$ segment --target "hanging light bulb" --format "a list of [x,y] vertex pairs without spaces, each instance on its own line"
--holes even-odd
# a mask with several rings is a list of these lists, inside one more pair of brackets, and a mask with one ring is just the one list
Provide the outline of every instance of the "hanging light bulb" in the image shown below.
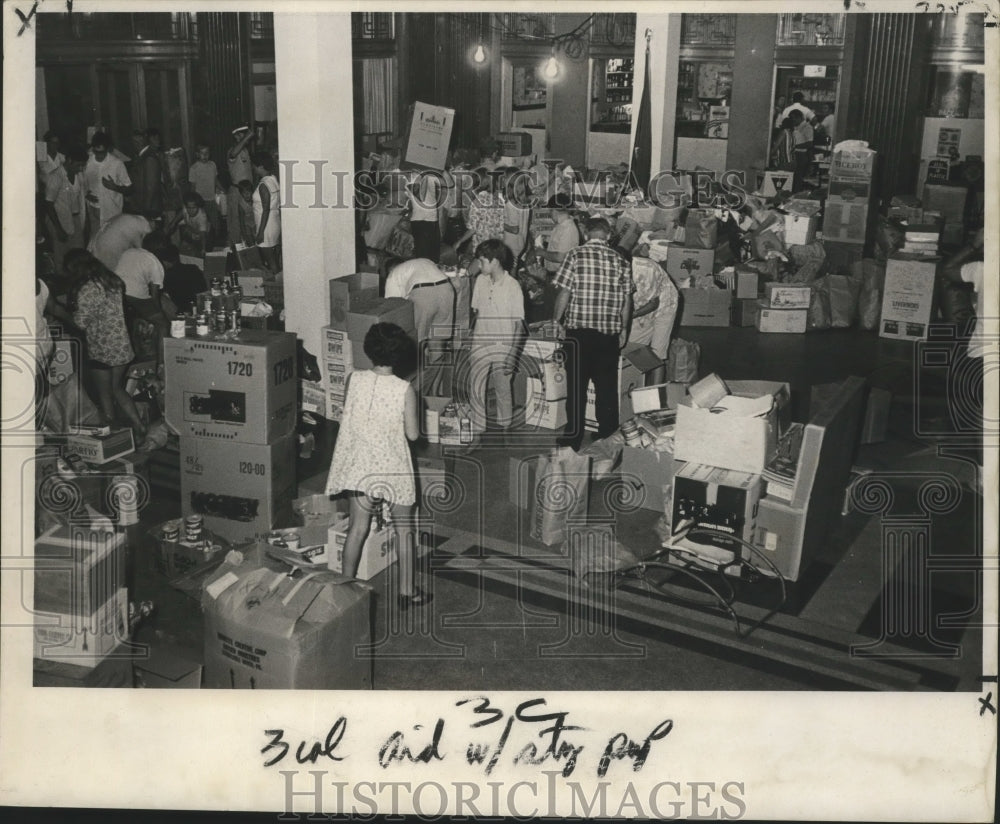
[[478,64],[482,64],[486,62],[487,56],[486,51],[482,43],[478,43],[473,54],[473,61]]
[[543,74],[546,79],[552,80],[558,77],[560,70],[559,63],[553,51],[552,56],[545,62],[543,69]]

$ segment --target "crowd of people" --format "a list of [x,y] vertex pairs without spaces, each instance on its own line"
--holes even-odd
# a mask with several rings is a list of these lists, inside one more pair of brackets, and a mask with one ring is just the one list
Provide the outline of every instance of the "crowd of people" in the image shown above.
[[171,320],[193,310],[197,293],[208,288],[202,270],[205,252],[221,245],[257,245],[266,268],[274,275],[281,270],[281,225],[275,160],[270,153],[251,150],[255,134],[246,126],[234,130],[224,172],[220,172],[206,143],[196,146],[195,160],[185,172],[182,150],[163,151],[160,131],[153,128],[133,132],[131,158],[117,150],[106,131],[94,131],[86,147],[81,141],[64,147],[60,136],[50,131],[44,138],[45,151],[38,153],[39,259],[36,274],[36,300],[39,310],[39,371],[44,374],[52,353],[50,325],[56,321],[64,337],[76,339],[85,353],[77,379],[97,410],[97,425],[129,425],[140,443],[147,427],[123,387],[127,365],[141,358],[159,364],[162,354],[160,341],[169,334]]

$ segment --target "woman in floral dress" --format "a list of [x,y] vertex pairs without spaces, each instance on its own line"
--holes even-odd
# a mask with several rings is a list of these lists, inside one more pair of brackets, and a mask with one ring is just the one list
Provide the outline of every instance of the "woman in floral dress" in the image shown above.
[[134,356],[126,325],[124,311],[124,282],[90,254],[85,257],[81,258],[74,270],[80,274],[70,292],[68,305],[76,325],[85,332],[88,354],[88,370],[96,392],[96,400],[104,425],[113,425],[116,419],[116,409],[122,413],[135,433],[137,442],[145,439],[146,429],[131,398],[124,388],[125,371]]

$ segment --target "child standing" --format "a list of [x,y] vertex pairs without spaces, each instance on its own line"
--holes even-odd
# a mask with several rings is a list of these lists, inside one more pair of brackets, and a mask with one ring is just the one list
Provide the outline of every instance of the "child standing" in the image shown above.
[[369,532],[372,516],[383,501],[390,505],[398,546],[400,584],[397,599],[400,610],[429,604],[433,596],[415,586],[415,532],[412,522],[416,498],[413,466],[407,442],[419,438],[419,429],[416,394],[411,384],[393,374],[394,368],[407,360],[413,343],[402,328],[392,323],[378,323],[370,328],[364,340],[364,352],[374,365],[372,369],[355,371],[348,380],[343,417],[338,433],[325,493],[332,496],[346,490],[349,495],[349,525],[344,548],[342,573],[352,577],[356,575],[364,542]]
[[496,397],[498,423],[501,428],[510,427],[513,417],[512,376],[516,368],[518,350],[526,334],[524,326],[524,299],[520,285],[509,273],[514,262],[512,250],[500,240],[493,239],[482,242],[475,252],[481,271],[474,285],[471,305],[472,313],[472,348],[470,356],[473,408],[482,425],[486,423],[486,397],[487,383],[491,381]]
[[189,168],[188,176],[193,189],[203,200],[205,212],[208,218],[213,237],[218,237],[220,229],[220,216],[216,201],[216,195],[222,191],[218,181],[218,170],[216,164],[210,157],[210,150],[207,144],[197,144],[196,151],[196,159]]

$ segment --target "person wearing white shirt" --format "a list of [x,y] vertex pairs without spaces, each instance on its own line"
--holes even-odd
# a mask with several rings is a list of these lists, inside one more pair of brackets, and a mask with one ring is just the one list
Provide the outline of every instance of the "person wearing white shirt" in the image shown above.
[[448,340],[453,337],[456,292],[450,278],[441,271],[431,260],[424,258],[415,258],[400,263],[391,270],[385,283],[385,298],[402,297],[410,300],[414,307],[414,320],[419,345],[430,339]]
[[815,112],[804,104],[804,95],[798,91],[793,94],[792,98],[793,102],[783,110],[776,120],[775,128],[779,128],[781,123],[786,117],[790,117],[792,111],[799,110],[802,114],[805,122],[812,123],[816,118]]
[[408,194],[411,206],[410,225],[414,243],[414,255],[418,258],[425,258],[435,263],[440,260],[441,242],[440,215],[443,204],[441,175],[437,172],[425,170],[412,175],[407,186]]
[[[145,320],[156,327],[159,338],[165,338],[169,333],[169,321],[164,312],[160,299],[165,273],[162,263],[157,255],[147,248],[131,248],[124,251],[114,271],[125,285],[124,303],[136,316]],[[151,236],[143,243],[150,246]],[[161,358],[161,352],[158,346],[157,359]]]
[[474,287],[472,299],[472,348],[470,352],[470,372],[472,412],[482,427],[486,426],[486,403],[487,385],[491,383],[496,397],[497,423],[503,429],[509,428],[513,420],[512,374],[516,371],[518,353],[526,335],[523,294],[519,283],[509,273],[514,263],[514,257],[510,249],[500,240],[490,239],[482,243],[475,251],[481,270]]
[[63,166],[65,162],[65,155],[59,151],[60,139],[54,132],[49,131],[45,133],[43,139],[45,143],[45,154],[43,159],[37,161],[39,180],[44,190],[48,176],[54,171]]
[[45,203],[48,233],[52,241],[53,262],[57,273],[62,273],[63,260],[67,250],[84,247],[84,229],[86,213],[84,199],[82,171],[87,163],[87,154],[81,149],[69,151],[67,160],[53,168],[45,178]]
[[124,197],[131,189],[131,180],[123,162],[110,151],[111,145],[109,136],[102,132],[96,132],[91,141],[92,154],[84,172],[84,185],[91,233],[95,233],[104,224],[123,211]]

